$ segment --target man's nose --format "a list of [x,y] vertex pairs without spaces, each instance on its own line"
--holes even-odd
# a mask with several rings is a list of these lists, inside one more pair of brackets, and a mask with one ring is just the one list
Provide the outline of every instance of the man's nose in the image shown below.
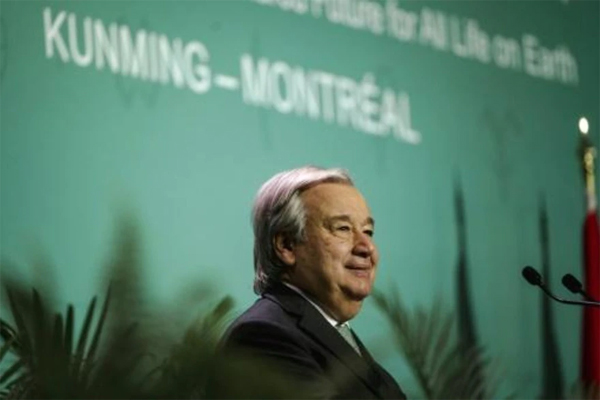
[[355,236],[355,241],[353,249],[353,254],[366,258],[371,256],[375,250],[375,245],[371,236],[363,232],[358,231]]

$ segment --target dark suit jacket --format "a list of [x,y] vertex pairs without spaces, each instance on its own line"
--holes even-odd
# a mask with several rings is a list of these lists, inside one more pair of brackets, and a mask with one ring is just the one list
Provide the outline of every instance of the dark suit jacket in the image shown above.
[[[399,399],[405,399],[405,395],[391,376],[375,362],[360,340],[355,336],[361,350],[362,358],[357,353],[311,304],[298,294],[284,285],[280,285],[266,293],[230,326],[224,337],[220,354],[231,354],[232,350],[242,350],[268,364],[279,377],[293,380],[281,386],[287,390],[283,396],[297,398]],[[246,363],[244,379],[230,380],[231,374],[227,373],[227,380],[223,376],[212,382],[210,397],[278,397],[281,393],[267,393],[256,389],[257,383],[269,378],[264,374],[253,376],[257,369]],[[244,389],[236,388],[240,383]]]

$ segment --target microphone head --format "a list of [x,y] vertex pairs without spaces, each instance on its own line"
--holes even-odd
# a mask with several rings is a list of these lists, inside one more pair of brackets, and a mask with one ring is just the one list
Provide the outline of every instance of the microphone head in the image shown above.
[[543,284],[541,276],[537,270],[530,266],[527,266],[523,268],[522,273],[523,277],[526,279],[529,284],[536,286],[540,286]]
[[570,274],[565,274],[562,279],[562,284],[569,290],[573,293],[576,294],[580,293],[582,290],[582,284],[577,278]]

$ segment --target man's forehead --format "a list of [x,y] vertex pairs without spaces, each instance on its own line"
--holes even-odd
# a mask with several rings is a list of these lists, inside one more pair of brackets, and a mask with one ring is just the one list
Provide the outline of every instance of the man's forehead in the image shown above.
[[365,199],[355,187],[347,184],[337,183],[325,183],[314,186],[301,194],[302,198],[308,214],[316,214],[328,218],[344,216],[355,218],[358,217],[363,219],[370,218],[370,211]]
[[320,202],[334,204],[357,202],[366,203],[362,195],[358,189],[351,185],[342,183],[322,183],[311,187],[302,192],[301,196],[305,201]]

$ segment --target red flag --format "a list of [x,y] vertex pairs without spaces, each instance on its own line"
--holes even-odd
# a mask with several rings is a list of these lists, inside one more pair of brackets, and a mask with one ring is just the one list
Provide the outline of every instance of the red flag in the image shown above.
[[[584,248],[584,282],[585,290],[592,299],[600,301],[600,231],[598,223],[596,200],[592,193],[588,193],[588,212],[584,224],[583,234]],[[582,341],[582,366],[581,375],[582,381],[586,384],[600,385],[600,308],[596,307],[584,307]]]

